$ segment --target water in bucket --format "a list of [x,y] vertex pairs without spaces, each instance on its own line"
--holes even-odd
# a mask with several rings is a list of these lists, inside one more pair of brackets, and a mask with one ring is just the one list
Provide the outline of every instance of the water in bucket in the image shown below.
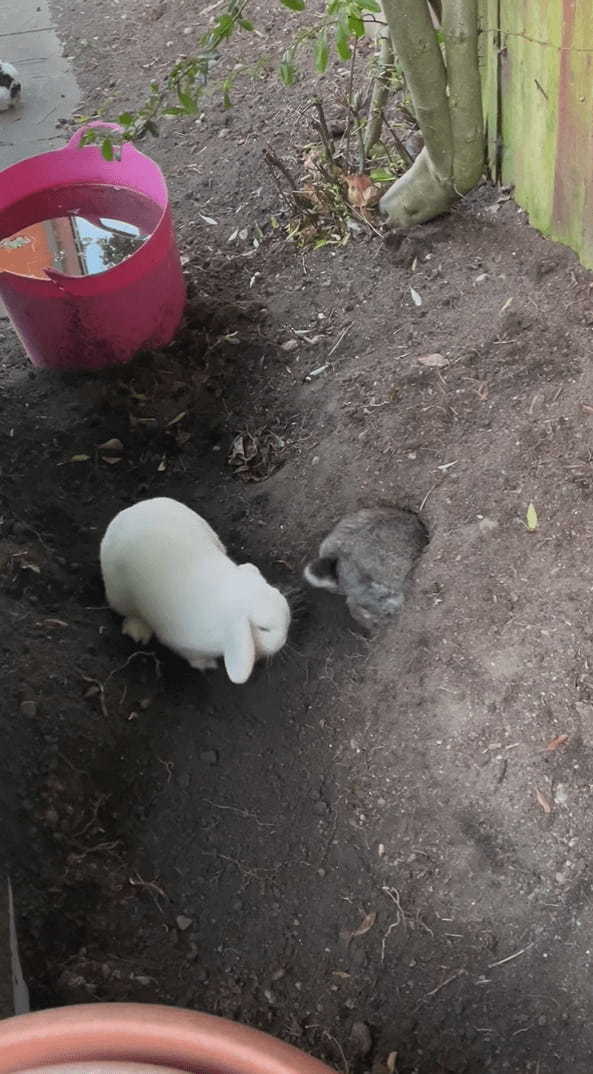
[[136,252],[156,228],[162,212],[161,208],[149,198],[132,190],[100,184],[86,184],[64,188],[50,189],[34,196],[14,208],[24,225],[11,235],[0,237],[0,270],[37,278],[46,278],[45,269],[50,268],[71,277],[95,275],[114,267]]

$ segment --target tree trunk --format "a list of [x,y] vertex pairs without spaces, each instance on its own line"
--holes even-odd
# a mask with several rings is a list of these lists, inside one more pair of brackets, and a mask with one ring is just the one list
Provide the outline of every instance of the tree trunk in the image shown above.
[[447,64],[446,68],[434,29],[427,0],[383,0],[383,7],[395,50],[401,63],[412,98],[417,119],[424,138],[424,148],[410,169],[390,187],[381,200],[380,207],[395,226],[406,227],[423,222],[446,211],[458,197],[472,188],[481,176],[484,153],[481,96],[477,48],[477,0],[443,0],[442,26]]
[[368,159],[371,150],[380,139],[383,125],[383,113],[389,93],[389,83],[393,68],[394,54],[392,41],[388,27],[382,27],[378,35],[380,39],[380,45],[377,57],[378,70],[374,80],[372,95],[365,132],[365,155]]

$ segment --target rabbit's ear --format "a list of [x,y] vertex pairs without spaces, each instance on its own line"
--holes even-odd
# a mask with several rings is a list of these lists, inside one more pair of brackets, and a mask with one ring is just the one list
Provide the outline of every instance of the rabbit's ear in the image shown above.
[[231,629],[224,651],[224,661],[226,670],[230,680],[236,684],[243,684],[249,679],[255,662],[255,646],[250,623],[247,618],[243,617],[236,622]]

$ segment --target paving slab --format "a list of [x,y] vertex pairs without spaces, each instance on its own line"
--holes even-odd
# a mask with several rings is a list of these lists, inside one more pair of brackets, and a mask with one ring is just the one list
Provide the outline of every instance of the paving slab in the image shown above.
[[[62,55],[62,44],[52,25],[51,13],[46,0],[0,0],[0,59],[13,63],[17,68],[23,80],[23,100],[17,107],[0,114],[0,170],[31,156],[56,148],[66,140],[66,135],[55,125],[60,118],[70,118],[80,100],[80,91],[69,63]],[[6,311],[0,301],[0,317],[6,318]]]

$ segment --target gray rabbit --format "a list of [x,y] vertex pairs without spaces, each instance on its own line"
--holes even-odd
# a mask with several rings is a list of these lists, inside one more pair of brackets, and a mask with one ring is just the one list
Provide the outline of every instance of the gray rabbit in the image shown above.
[[372,629],[378,627],[382,621],[396,614],[403,604],[405,582],[428,540],[426,528],[414,513],[397,507],[381,507],[361,510],[342,519],[320,545],[319,558],[309,563],[304,569],[304,577],[313,586],[327,589],[345,596],[350,613],[357,622]]

